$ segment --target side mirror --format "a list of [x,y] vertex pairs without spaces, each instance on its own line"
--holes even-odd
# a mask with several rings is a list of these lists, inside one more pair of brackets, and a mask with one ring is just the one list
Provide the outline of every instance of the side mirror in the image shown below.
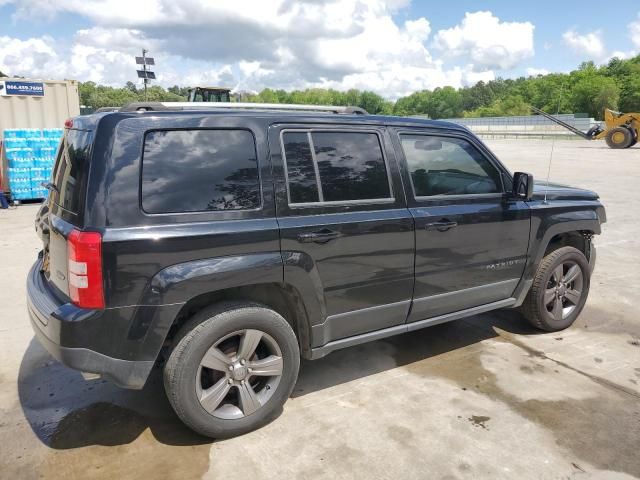
[[514,197],[524,200],[531,200],[533,197],[533,190],[534,182],[533,175],[528,173],[520,172],[515,172],[513,179],[513,188],[512,192]]

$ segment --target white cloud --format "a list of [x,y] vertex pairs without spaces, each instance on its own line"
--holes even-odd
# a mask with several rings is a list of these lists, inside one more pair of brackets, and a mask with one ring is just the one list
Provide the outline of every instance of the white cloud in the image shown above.
[[550,73],[550,71],[546,69],[542,68],[540,68],[530,67],[526,69],[526,72],[527,76],[531,76],[546,75]]
[[479,72],[475,72],[472,65],[468,65],[464,73],[463,78],[463,85],[469,86],[481,81],[486,82],[496,79],[495,73],[491,70]]
[[[443,51],[443,59],[434,58],[428,46],[432,32],[429,19],[419,17],[398,22],[396,13],[407,7],[409,0],[244,0],[227,1],[173,0],[68,0],[61,2],[46,0],[22,0],[14,3],[16,22],[29,21],[35,15],[45,18],[61,17],[70,12],[88,19],[93,26],[78,31],[70,43],[34,39],[26,40],[6,39],[12,48],[0,48],[0,66],[12,73],[31,76],[36,72],[85,80],[118,86],[135,79],[134,56],[146,47],[155,58],[158,82],[163,85],[203,83],[217,83],[240,89],[330,87],[340,89],[357,88],[373,90],[387,97],[394,98],[418,90],[446,85],[459,86],[495,78],[494,70],[509,70],[533,54],[533,27],[530,23],[504,22],[488,12],[468,13],[459,26],[438,32],[434,45]],[[23,59],[16,65],[16,49],[22,52],[18,57],[29,57],[29,50],[24,42],[34,42],[47,50],[43,52],[56,68],[41,68]],[[458,56],[464,66],[456,64]]]
[[605,60],[607,53],[602,38],[602,33],[598,30],[582,35],[572,29],[565,32],[562,37],[566,45],[583,58],[599,61]]
[[515,67],[524,60],[534,56],[533,35],[535,26],[529,22],[504,22],[487,10],[473,13],[466,13],[461,23],[452,28],[438,31],[434,39],[434,45],[446,55],[456,57],[467,57],[472,61],[475,69],[497,69],[508,70]]
[[629,36],[632,42],[636,48],[640,50],[640,13],[638,13],[638,19],[632,22],[628,26],[629,32]]
[[67,74],[68,65],[58,54],[54,48],[56,44],[53,38],[46,36],[24,40],[4,36],[0,36],[0,70],[7,74],[14,75],[28,76],[38,78],[63,78]]

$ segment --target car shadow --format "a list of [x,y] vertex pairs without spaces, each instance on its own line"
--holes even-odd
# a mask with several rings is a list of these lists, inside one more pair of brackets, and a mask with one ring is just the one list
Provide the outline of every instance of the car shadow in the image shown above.
[[[50,356],[34,337],[26,350],[21,363],[18,381],[19,399],[24,415],[35,434],[43,444],[58,450],[72,449],[94,445],[113,446],[128,444],[136,440],[148,428],[156,441],[166,445],[183,446],[209,445],[213,440],[194,433],[181,422],[170,406],[163,389],[161,369],[154,369],[144,388],[139,391],[122,389],[104,380],[85,380],[80,373],[65,367]],[[505,310],[480,315],[337,351],[320,360],[302,362],[299,378],[292,396],[298,397],[404,365],[423,360],[497,336],[495,327],[514,333],[531,334],[536,333],[517,312]]]
[[161,371],[154,368],[144,388],[138,391],[122,389],[105,380],[86,380],[76,371],[67,368],[51,357],[34,337],[22,358],[18,380],[18,392],[22,410],[34,433],[46,445],[55,449],[70,449],[92,445],[113,446],[132,443],[148,428],[157,441],[167,445],[184,446],[211,443],[211,439],[198,435],[186,427],[173,411],[164,392]]

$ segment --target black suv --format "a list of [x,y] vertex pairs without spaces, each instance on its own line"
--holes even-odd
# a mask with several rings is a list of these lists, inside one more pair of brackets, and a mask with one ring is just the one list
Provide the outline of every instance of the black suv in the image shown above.
[[296,383],[301,358],[316,359],[341,348],[496,309],[517,306],[536,327],[552,332],[570,326],[585,305],[595,256],[592,237],[606,220],[604,208],[594,192],[557,185],[536,189],[530,174],[511,174],[479,139],[460,125],[422,119],[373,116],[355,108],[237,104],[145,104],[68,120],[47,199],[35,223],[44,247],[28,276],[28,310],[38,339],[54,357],[74,369],[106,377],[122,387],[141,389],[154,365],[163,365],[166,393],[177,414],[192,429],[212,437],[227,437],[257,428],[276,416]]

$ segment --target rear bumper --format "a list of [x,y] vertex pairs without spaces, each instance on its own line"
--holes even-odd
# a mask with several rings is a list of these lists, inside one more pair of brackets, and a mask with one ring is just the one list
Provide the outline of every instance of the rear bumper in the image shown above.
[[104,316],[103,311],[85,310],[68,303],[60,302],[47,285],[40,272],[41,261],[37,261],[30,270],[27,281],[27,306],[33,330],[40,343],[53,357],[70,368],[89,373],[99,374],[121,387],[126,388],[139,389],[143,387],[154,364],[154,360],[145,360],[139,361],[114,358],[89,348],[75,344],[80,330],[98,320],[108,321],[108,318],[95,318]]

